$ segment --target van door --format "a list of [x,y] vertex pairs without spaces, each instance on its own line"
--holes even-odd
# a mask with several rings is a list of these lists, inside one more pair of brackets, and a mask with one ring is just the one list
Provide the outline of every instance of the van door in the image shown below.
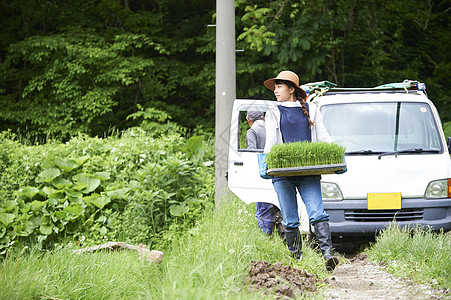
[[[271,107],[275,105],[276,101],[264,100],[248,100],[238,99],[234,101],[230,129],[229,149],[228,170],[228,187],[235,195],[247,204],[255,202],[266,202],[271,203],[279,207],[278,199],[270,179],[263,179],[259,176],[258,167],[257,154],[263,152],[263,149],[246,149],[246,133],[249,128],[246,118],[248,111],[258,111],[265,112]],[[307,233],[310,232],[309,227],[309,221],[305,206],[298,193],[298,203],[301,227],[300,225],[300,230]]]

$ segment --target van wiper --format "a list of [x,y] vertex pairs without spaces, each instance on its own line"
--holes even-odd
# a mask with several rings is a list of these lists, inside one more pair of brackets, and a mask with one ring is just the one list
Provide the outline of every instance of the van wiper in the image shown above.
[[382,156],[391,155],[395,155],[402,153],[421,153],[426,152],[435,153],[439,153],[439,150],[424,150],[421,148],[413,148],[411,149],[401,150],[390,152],[385,152],[379,155],[377,159],[381,159]]
[[[373,150],[355,150],[357,151],[346,152],[346,154],[374,154],[377,153],[372,151]],[[376,152],[378,153],[379,153],[381,152]]]

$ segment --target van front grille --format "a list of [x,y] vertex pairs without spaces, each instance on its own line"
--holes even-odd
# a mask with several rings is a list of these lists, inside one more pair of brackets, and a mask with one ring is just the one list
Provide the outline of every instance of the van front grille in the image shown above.
[[399,210],[345,210],[345,220],[353,221],[358,222],[389,222],[394,220],[407,222],[410,221],[415,221],[423,219],[423,209],[403,209]]

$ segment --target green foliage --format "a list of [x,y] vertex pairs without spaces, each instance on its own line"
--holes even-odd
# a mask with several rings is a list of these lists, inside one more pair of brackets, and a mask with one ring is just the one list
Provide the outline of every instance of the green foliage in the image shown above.
[[395,223],[391,223],[377,238],[376,243],[367,251],[369,258],[376,261],[385,266],[386,270],[400,277],[408,277],[418,282],[431,284],[437,287],[449,289],[451,286],[451,234],[442,232],[434,232],[428,228],[418,226],[411,229],[403,228]]
[[[82,2],[23,1],[0,3],[0,106],[0,130],[12,129],[16,132],[30,132],[32,140],[47,138],[66,139],[80,132],[101,136],[112,128],[122,129],[137,125],[126,117],[139,111],[138,106],[166,111],[179,124],[194,130],[199,124],[211,132],[214,126],[215,48],[215,28],[207,25],[215,24],[215,2],[206,0],[184,1],[143,1],[87,0]],[[448,88],[451,71],[450,56],[447,45],[451,44],[449,28],[450,18],[446,1],[414,1],[408,5],[402,0],[363,1],[347,0],[287,1],[235,0],[236,48],[244,51],[237,52],[237,98],[272,98],[272,94],[261,84],[264,80],[275,75],[282,69],[291,69],[299,74],[302,82],[326,80],[338,83],[340,87],[374,86],[389,82],[399,82],[409,77],[426,83],[430,97],[434,100],[444,121],[451,120],[451,98]]]
[[128,242],[164,246],[174,237],[193,225],[203,210],[212,203],[214,182],[213,168],[209,162],[213,157],[212,147],[199,137],[193,137],[187,141],[175,130],[176,126],[166,123],[157,131],[166,135],[156,135],[137,127],[105,139],[87,137],[82,135],[73,138],[64,144],[54,143],[32,146],[21,145],[10,132],[0,134],[1,161],[0,166],[2,173],[0,180],[0,249],[15,240],[24,245],[34,241],[45,248],[68,239],[88,243],[100,242],[104,239],[117,239]]
[[[137,89],[142,79],[154,64],[153,60],[137,55],[140,48],[153,49],[162,54],[166,53],[163,47],[143,35],[129,33],[117,35],[110,41],[100,37],[87,30],[76,29],[70,32],[51,36],[36,36],[10,45],[6,58],[0,69],[0,78],[4,78],[2,85],[8,85],[8,90],[17,85],[20,79],[21,90],[20,99],[12,99],[8,96],[0,96],[0,102],[4,108],[0,113],[0,118],[27,128],[37,135],[49,134],[53,136],[66,138],[77,132],[95,133],[96,122],[103,118],[122,102],[120,94]],[[28,68],[18,67],[24,65]]]
[[447,46],[450,40],[448,8],[443,1],[429,2],[417,2],[412,6],[401,0],[389,1],[354,1],[350,0],[288,1],[241,0],[236,2],[237,49],[244,49],[244,55],[237,54],[237,98],[256,98],[273,99],[272,94],[262,85],[263,81],[284,69],[293,70],[299,74],[302,82],[309,82],[325,80],[337,83],[341,87],[369,87],[389,82],[399,82],[407,78],[413,78],[426,83],[429,95],[434,100],[444,120],[448,121],[451,117],[450,100],[446,78],[450,78],[450,56]]
[[[272,263],[277,262],[306,270],[323,278],[328,277],[321,254],[304,243],[303,249],[304,253],[302,262],[293,261],[284,242],[279,237],[270,237],[260,232],[255,219],[255,204],[247,205],[234,196],[219,210],[207,209],[195,225],[181,237],[172,241],[168,250],[164,252],[163,262],[159,265],[150,265],[137,259],[138,255],[135,251],[101,252],[89,254],[76,254],[71,251],[78,248],[73,245],[42,253],[28,248],[21,256],[11,253],[3,262],[0,274],[0,289],[4,299],[34,299],[39,298],[82,299],[261,299],[262,295],[247,290],[246,279],[249,270],[247,265],[253,260],[264,260]],[[267,294],[264,299],[276,299]]]
[[[104,1],[88,0],[81,3],[56,3],[46,0],[38,3],[26,0],[19,3],[0,3],[0,24],[4,29],[0,35],[0,103],[3,108],[0,114],[0,130],[10,129],[33,132],[34,138],[50,137],[62,140],[81,132],[101,136],[113,127],[121,129],[136,125],[126,121],[127,116],[136,112],[138,103],[145,108],[151,107],[167,111],[176,118],[179,123],[194,128],[197,124],[204,123],[213,128],[211,94],[214,90],[214,81],[211,75],[214,71],[214,53],[196,50],[204,45],[214,43],[214,35],[200,36],[207,30],[205,25],[210,21],[214,5],[211,1],[197,0],[193,3],[133,1]],[[198,118],[203,118],[204,122],[198,122]]]
[[336,143],[318,142],[307,142],[303,142],[287,143],[274,145],[266,157],[266,161],[268,164],[268,169],[279,168],[284,168],[299,167],[321,165],[339,164],[343,163],[343,159],[345,152],[345,147]]
[[446,140],[449,137],[451,137],[451,122],[447,122],[443,124],[443,128]]
[[175,123],[170,121],[172,118],[169,114],[165,112],[151,107],[144,110],[138,103],[137,107],[138,111],[128,116],[127,120],[140,120],[140,127],[144,129],[155,137],[160,137],[169,134],[173,132],[182,133],[186,132],[186,129],[180,126]]
[[106,178],[102,176],[98,177],[94,174],[89,174],[76,171],[87,160],[86,158],[64,159],[56,157],[54,163],[65,167],[62,171],[58,168],[51,168],[43,170],[37,177],[37,182],[42,183],[37,187],[27,186],[15,192],[15,199],[4,202],[0,208],[0,214],[3,225],[1,229],[0,240],[2,247],[17,239],[32,237],[41,243],[47,240],[56,240],[67,232],[72,233],[75,227],[82,231],[86,219],[93,218],[98,211],[111,201],[110,197],[101,187],[101,180]]

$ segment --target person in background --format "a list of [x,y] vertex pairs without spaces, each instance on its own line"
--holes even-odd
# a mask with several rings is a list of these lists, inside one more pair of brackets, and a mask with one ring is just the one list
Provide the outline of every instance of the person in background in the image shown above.
[[[248,111],[246,118],[249,124],[250,128],[246,134],[246,149],[264,149],[266,138],[266,134],[264,116],[264,112],[254,111]],[[257,202],[256,204],[257,208],[255,217],[256,216],[259,228],[264,232],[271,235],[275,226],[276,216],[280,211],[278,207],[270,203],[262,202]]]
[[[314,103],[306,103],[307,96],[304,90],[300,88],[298,75],[291,71],[281,71],[277,77],[266,80],[263,84],[274,93],[277,104],[266,112],[265,120],[266,126],[266,140],[264,153],[268,153],[275,144],[303,141],[313,142],[318,141],[333,142],[323,125],[320,111]],[[297,197],[296,195],[298,191],[306,207],[310,223],[314,228],[317,239],[328,270],[333,270],[339,262],[332,252],[332,242],[329,224],[329,215],[324,211],[321,192],[320,175],[307,175],[309,176],[275,177],[271,180],[277,194],[283,218],[283,224],[286,228],[285,233],[286,242],[291,256],[300,261],[302,257],[302,242],[299,227],[299,219]]]

